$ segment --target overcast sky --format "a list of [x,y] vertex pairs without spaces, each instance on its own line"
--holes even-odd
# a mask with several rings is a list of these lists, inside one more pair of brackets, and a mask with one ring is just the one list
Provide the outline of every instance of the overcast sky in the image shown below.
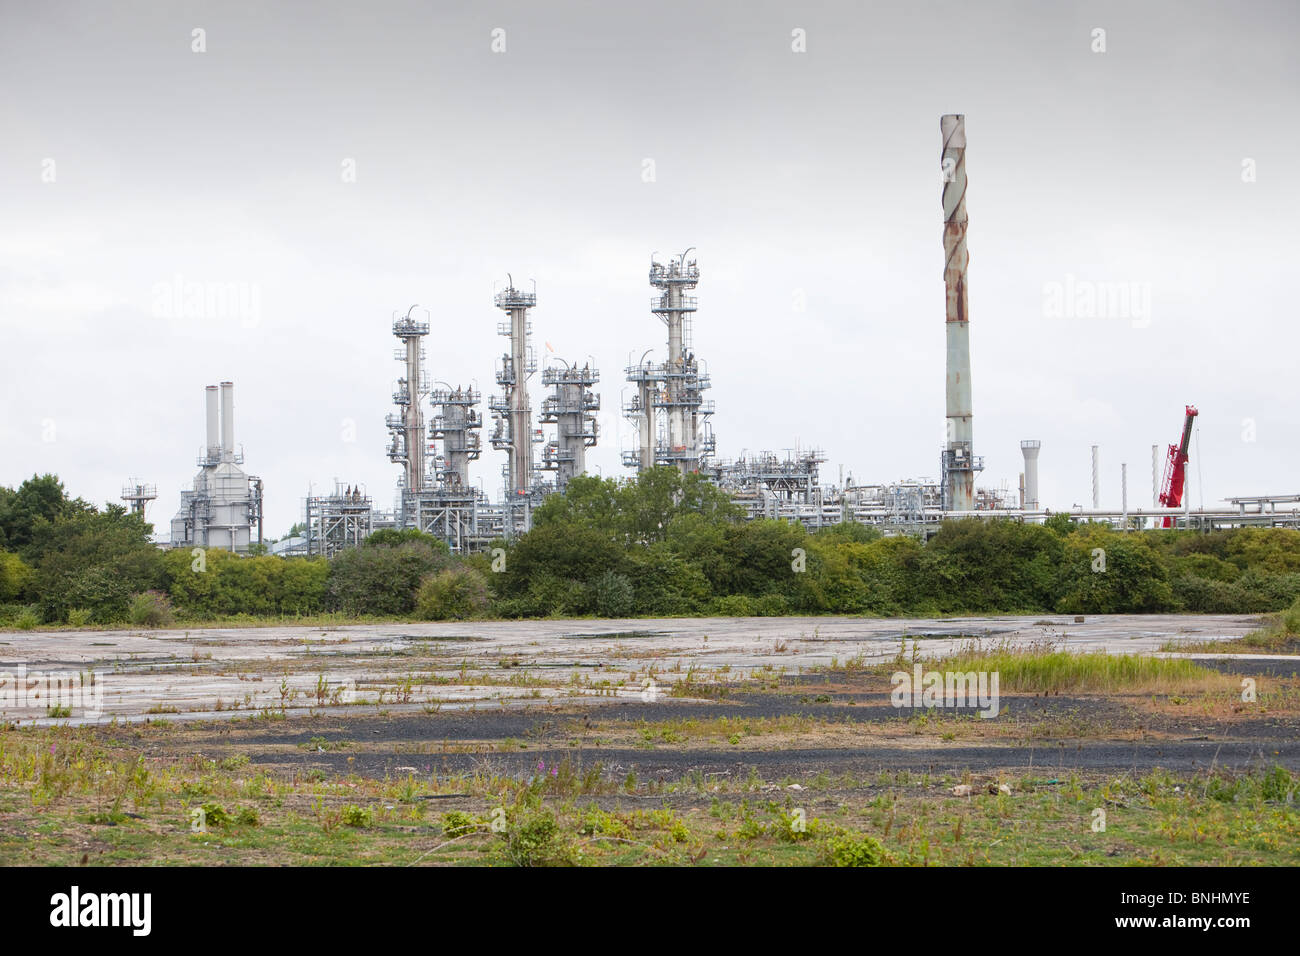
[[[1295,285],[1300,7],[1293,3],[497,3],[159,2],[5,4],[0,30],[0,485],[51,470],[88,500],[115,500],[128,476],[158,484],[150,517],[163,532],[204,443],[203,385],[235,381],[235,438],[266,487],[267,535],[279,536],[297,519],[310,484],[360,483],[389,508],[398,471],[384,453],[395,363],[392,312],[428,308],[430,377],[495,392],[494,363],[505,347],[491,295],[507,274],[538,285],[533,323],[538,354],[599,364],[603,438],[589,462],[606,476],[621,475],[623,368],[649,348],[664,354],[664,325],[649,311],[648,260],[696,247],[701,274],[694,350],[711,372],[719,456],[811,446],[826,450],[825,479],[881,482],[936,474],[945,425],[939,115],[966,114],[975,451],[987,459],[981,485],[1017,484],[1020,438],[1040,438],[1043,503],[1059,509],[1090,501],[1089,445],[1102,445],[1103,506],[1120,506],[1120,462],[1129,462],[1129,505],[1151,501],[1150,447],[1177,439],[1185,403],[1201,409],[1190,474],[1193,507],[1231,495],[1300,492]],[[159,289],[177,282],[242,288],[250,298],[223,311],[178,316]],[[487,445],[473,473],[496,498],[505,457]],[[1133,291],[1127,315],[1087,307],[1089,292]]]

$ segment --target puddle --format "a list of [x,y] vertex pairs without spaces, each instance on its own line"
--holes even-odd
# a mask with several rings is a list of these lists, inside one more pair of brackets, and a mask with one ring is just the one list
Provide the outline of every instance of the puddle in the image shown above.
[[418,642],[438,641],[455,642],[483,642],[491,639],[482,636],[464,635],[423,635],[419,636],[411,635],[398,635],[396,639]]
[[566,639],[617,639],[663,637],[670,636],[669,632],[645,630],[647,631],[627,631],[584,633],[572,633],[561,635]]

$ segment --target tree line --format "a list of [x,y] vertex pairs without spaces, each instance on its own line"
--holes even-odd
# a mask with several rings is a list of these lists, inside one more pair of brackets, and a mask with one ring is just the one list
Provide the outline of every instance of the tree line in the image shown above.
[[1039,525],[998,518],[947,521],[927,541],[849,522],[814,531],[779,520],[745,520],[726,494],[700,476],[655,468],[627,481],[581,476],[536,509],[531,531],[481,553],[453,557],[441,541],[415,531],[382,530],[332,558],[237,556],[221,551],[160,550],[151,542],[152,526],[115,504],[100,508],[67,494],[55,475],[34,476],[15,489],[0,487],[0,626],[196,622],[240,616],[282,618],[334,613],[354,617],[446,619],[480,617],[856,614],[876,616],[1017,613],[1269,612],[1285,608],[1300,597],[1300,530],[1248,528],[1208,532],[1169,530],[1120,532],[1102,523],[1075,522],[1062,513]]

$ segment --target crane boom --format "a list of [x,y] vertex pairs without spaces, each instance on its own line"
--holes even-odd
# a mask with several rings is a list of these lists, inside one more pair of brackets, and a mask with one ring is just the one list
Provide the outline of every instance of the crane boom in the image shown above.
[[[1176,508],[1182,506],[1186,476],[1186,467],[1189,457],[1190,438],[1194,418],[1199,414],[1196,407],[1189,405],[1185,407],[1185,419],[1179,443],[1168,445],[1165,469],[1159,501],[1162,507]],[[1167,528],[1172,526],[1172,516],[1166,516],[1163,521],[1163,526]]]

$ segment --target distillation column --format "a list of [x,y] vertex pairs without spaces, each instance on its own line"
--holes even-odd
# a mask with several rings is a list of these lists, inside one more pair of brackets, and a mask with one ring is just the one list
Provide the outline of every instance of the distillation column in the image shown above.
[[656,395],[663,370],[646,360],[652,350],[648,350],[642,357],[640,364],[627,366],[625,379],[637,389],[632,400],[623,404],[624,417],[635,426],[637,431],[637,447],[633,450],[623,449],[621,454],[623,465],[641,472],[655,467],[656,413]]
[[707,417],[712,414],[712,405],[703,401],[701,392],[710,386],[707,377],[699,374],[697,361],[691,350],[691,316],[697,309],[697,298],[684,294],[698,285],[699,271],[696,261],[687,259],[689,249],[666,264],[652,261],[649,276],[650,285],[662,291],[652,299],[651,310],[663,320],[668,329],[668,357],[662,372],[663,392],[653,404],[665,411],[666,441],[655,456],[659,463],[676,466],[684,472],[698,471],[715,446],[707,427]]
[[543,371],[542,383],[555,389],[553,394],[543,400],[540,422],[556,425],[556,439],[546,445],[543,451],[542,468],[556,471],[556,492],[562,492],[572,478],[586,472],[585,450],[596,445],[597,425],[594,413],[600,409],[600,399],[590,390],[599,378],[599,372],[588,365],[582,366],[549,367]]
[[944,230],[946,309],[945,319],[947,359],[946,395],[947,439],[943,460],[945,511],[968,511],[974,508],[974,475],[982,469],[982,461],[973,455],[973,419],[970,364],[967,277],[968,256],[966,238],[968,220],[965,199],[966,187],[964,115],[948,114],[941,116]]
[[475,408],[480,399],[480,394],[470,386],[434,390],[430,395],[430,403],[437,411],[429,427],[429,440],[442,442],[443,456],[436,476],[446,491],[457,491],[469,488],[469,462],[478,459],[481,453],[480,430],[483,421]]
[[491,408],[498,416],[498,426],[492,440],[494,447],[508,451],[508,464],[506,474],[508,497],[512,499],[528,494],[531,488],[533,467],[531,415],[526,380],[537,369],[528,342],[531,326],[527,311],[536,306],[536,294],[516,290],[512,285],[495,296],[495,305],[509,315],[509,322],[498,324],[498,333],[510,337],[510,351],[502,357],[502,365],[497,374],[497,381],[506,389],[503,398],[493,401]]
[[409,495],[423,492],[426,480],[426,459],[425,432],[421,400],[427,389],[422,363],[423,357],[423,337],[429,333],[429,322],[418,322],[411,318],[412,305],[406,316],[393,320],[393,333],[402,343],[402,348],[396,352],[395,358],[403,362],[405,377],[399,381],[393,396],[394,403],[399,407],[399,415],[388,415],[386,423],[393,436],[388,451],[390,460],[403,465],[404,492]]

